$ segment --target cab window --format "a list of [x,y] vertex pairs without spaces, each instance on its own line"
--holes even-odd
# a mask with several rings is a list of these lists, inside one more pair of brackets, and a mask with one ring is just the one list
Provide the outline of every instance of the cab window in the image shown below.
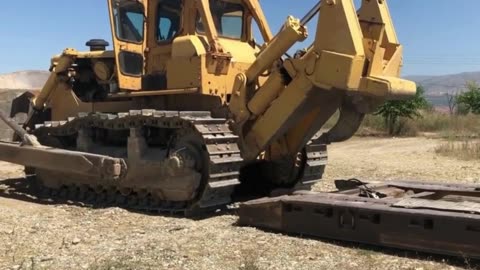
[[[234,3],[223,0],[210,0],[210,7],[213,18],[213,20],[219,36],[222,37],[234,39],[242,39],[243,35],[244,19],[244,15],[245,11],[243,5]],[[198,15],[197,23],[196,27],[198,33],[205,33],[205,27],[202,20],[200,16]]]
[[130,42],[139,43],[143,42],[144,36],[144,10],[143,5],[138,2],[132,1],[127,1],[117,0],[113,2],[113,9],[114,23],[116,35],[118,39]]
[[157,29],[157,40],[159,42],[172,40],[177,34],[180,29],[181,19],[182,5],[182,1],[176,0],[164,0],[159,3],[157,15],[158,26]]

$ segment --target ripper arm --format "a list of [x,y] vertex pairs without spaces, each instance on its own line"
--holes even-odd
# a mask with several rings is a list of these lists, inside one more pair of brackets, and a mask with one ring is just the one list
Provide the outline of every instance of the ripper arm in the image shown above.
[[[288,155],[296,155],[320,129],[336,111],[340,109],[340,118],[336,126],[321,138],[325,144],[350,138],[358,128],[365,113],[372,112],[387,99],[399,99],[414,95],[416,90],[415,83],[399,78],[402,62],[402,48],[397,39],[386,1],[375,1],[363,0],[362,5],[357,14],[352,0],[323,0],[301,21],[290,16],[281,31],[265,46],[250,69],[237,76],[230,107],[235,121],[233,127],[241,139],[242,152],[246,160],[255,160],[260,153],[264,152],[271,158]],[[275,65],[294,44],[307,38],[306,22],[317,13],[319,14],[315,40],[308,50],[294,58],[281,61],[281,65]],[[265,83],[258,85],[258,78],[268,70],[271,74]]]

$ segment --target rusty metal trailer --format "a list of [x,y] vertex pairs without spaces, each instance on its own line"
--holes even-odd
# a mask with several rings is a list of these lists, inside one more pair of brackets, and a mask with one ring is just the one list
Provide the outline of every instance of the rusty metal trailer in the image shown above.
[[355,242],[437,254],[480,259],[480,186],[470,185],[409,182],[397,182],[364,184],[357,180],[338,182],[339,188],[352,187],[342,191],[331,193],[299,192],[292,195],[251,201],[241,204],[239,209],[240,225],[257,227],[274,231],[302,235],[307,235],[330,239]]

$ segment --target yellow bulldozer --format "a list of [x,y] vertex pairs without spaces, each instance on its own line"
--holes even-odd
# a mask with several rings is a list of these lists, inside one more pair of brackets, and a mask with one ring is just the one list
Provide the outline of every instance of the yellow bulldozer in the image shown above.
[[[365,115],[374,111],[387,100],[407,98],[415,94],[416,84],[400,78],[402,63],[402,47],[397,38],[386,1],[363,0],[360,9],[356,9],[352,0],[322,0],[301,20],[289,16],[278,33],[273,35],[258,0],[108,0],[114,50],[106,50],[109,45],[105,40],[92,40],[87,43],[91,50],[83,52],[70,48],[52,59],[49,79],[39,93],[28,93],[15,100],[12,114],[27,113],[28,117],[22,128],[3,116],[16,131],[16,136],[22,143],[0,143],[0,159],[26,166],[43,186],[45,193],[94,198],[137,206],[143,209],[159,209],[172,212],[184,212],[208,209],[229,203],[234,192],[267,194],[276,189],[307,190],[321,179],[326,163],[326,144],[348,140],[357,130]],[[313,43],[293,56],[287,55],[294,45],[308,38],[306,25],[319,14]],[[335,112],[339,112],[338,123],[326,133],[316,135]],[[256,41],[255,29],[259,29],[263,42]]]

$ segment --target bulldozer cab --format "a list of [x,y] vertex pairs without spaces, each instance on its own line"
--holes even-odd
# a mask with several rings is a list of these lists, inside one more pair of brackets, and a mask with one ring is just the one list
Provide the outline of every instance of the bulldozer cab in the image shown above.
[[[123,90],[133,91],[144,90],[160,90],[171,88],[167,82],[167,68],[171,60],[177,56],[199,56],[205,54],[214,54],[214,59],[222,59],[222,56],[228,57],[232,50],[223,46],[221,40],[227,42],[237,42],[253,44],[253,35],[252,24],[256,22],[264,39],[268,41],[272,36],[257,0],[144,0],[108,0],[109,6],[119,88]],[[190,53],[184,42],[175,48],[175,42],[177,38],[188,39],[190,43],[194,43],[195,51]]]

